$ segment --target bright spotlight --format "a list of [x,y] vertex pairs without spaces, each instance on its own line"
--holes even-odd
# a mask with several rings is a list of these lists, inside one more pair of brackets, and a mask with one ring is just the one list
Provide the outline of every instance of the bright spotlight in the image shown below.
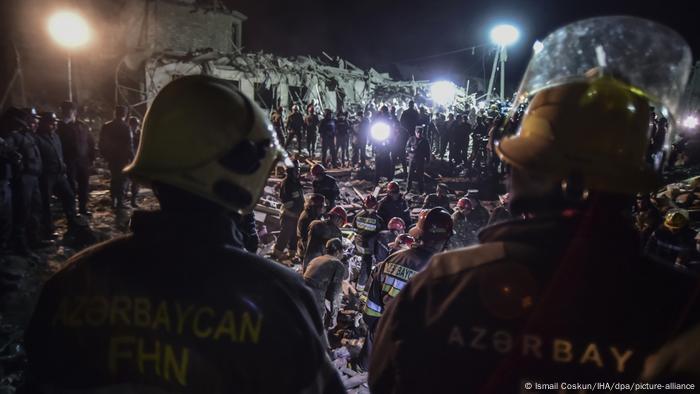
[[381,122],[377,122],[372,126],[371,131],[371,135],[373,139],[379,142],[385,141],[389,138],[390,134],[390,127],[388,124]]
[[533,50],[535,54],[537,54],[543,50],[544,46],[542,42],[538,40],[533,44]]
[[63,11],[55,14],[50,17],[48,27],[49,33],[56,42],[62,46],[69,48],[75,48],[86,44],[90,38],[90,30],[85,20],[79,15],[75,13],[67,11]]
[[492,41],[496,44],[503,47],[509,46],[517,41],[519,37],[519,32],[513,25],[499,25],[495,27],[491,30],[490,36]]
[[692,129],[696,128],[700,123],[700,122],[696,116],[694,116],[690,115],[685,118],[682,124],[685,128]]
[[457,91],[456,86],[452,82],[446,81],[440,81],[434,82],[431,86],[431,97],[437,104],[445,106],[450,105],[454,103]]

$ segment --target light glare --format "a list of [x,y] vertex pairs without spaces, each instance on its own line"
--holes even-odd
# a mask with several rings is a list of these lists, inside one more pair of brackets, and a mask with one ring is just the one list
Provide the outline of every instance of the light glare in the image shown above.
[[508,46],[514,43],[518,40],[519,36],[519,32],[514,26],[505,24],[503,25],[499,25],[495,27],[491,30],[490,36],[492,41],[496,44],[503,47]]
[[388,139],[390,135],[390,128],[388,124],[381,122],[377,122],[372,126],[371,131],[372,138],[380,142],[382,142]]
[[61,45],[68,48],[75,48],[86,44],[90,38],[90,30],[85,20],[79,15],[75,13],[67,11],[63,11],[57,13],[50,17],[48,27],[49,32],[54,40]]
[[691,115],[686,117],[683,122],[683,126],[689,129],[693,129],[697,127],[700,122],[697,117]]
[[446,81],[440,81],[434,82],[431,86],[431,97],[437,104],[441,105],[446,106],[450,105],[454,103],[457,91],[456,86],[452,82]]

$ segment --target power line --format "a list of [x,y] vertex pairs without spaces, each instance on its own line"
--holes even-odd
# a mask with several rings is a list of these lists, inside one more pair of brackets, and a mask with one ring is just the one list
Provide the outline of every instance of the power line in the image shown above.
[[459,53],[470,51],[474,52],[477,48],[478,49],[485,47],[490,46],[490,44],[482,44],[468,47],[440,53],[430,55],[426,56],[396,61],[386,64],[399,63],[409,63],[441,57]]

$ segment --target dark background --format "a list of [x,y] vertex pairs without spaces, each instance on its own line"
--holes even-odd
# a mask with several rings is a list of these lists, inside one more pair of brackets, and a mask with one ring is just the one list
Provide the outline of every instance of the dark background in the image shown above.
[[244,25],[244,45],[247,50],[264,50],[280,55],[318,55],[322,50],[333,56],[341,56],[361,67],[374,67],[382,71],[391,71],[391,64],[396,62],[425,68],[431,79],[439,78],[445,74],[466,74],[471,76],[488,78],[493,58],[490,46],[465,51],[443,56],[434,55],[489,43],[489,30],[496,24],[506,22],[517,26],[521,33],[520,41],[509,48],[509,58],[506,68],[508,85],[517,84],[530,56],[534,41],[543,38],[556,28],[577,20],[593,16],[623,14],[644,17],[663,23],[677,30],[690,44],[696,59],[700,51],[700,1],[660,1],[578,0],[574,1],[558,0],[480,1],[461,0],[435,1],[414,0],[394,1],[361,0],[351,1],[322,1],[300,0],[273,2],[242,0],[224,0],[226,5],[247,15],[249,19]]

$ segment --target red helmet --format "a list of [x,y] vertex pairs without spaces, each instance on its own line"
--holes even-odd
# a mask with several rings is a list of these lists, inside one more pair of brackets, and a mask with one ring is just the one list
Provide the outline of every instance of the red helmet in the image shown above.
[[397,236],[395,240],[388,245],[391,248],[397,248],[405,245],[406,246],[410,248],[415,242],[414,238],[408,234],[403,233]]
[[347,213],[345,209],[343,207],[339,206],[334,206],[328,213],[329,216],[335,216],[339,217],[343,220],[343,224],[347,224]]
[[324,174],[325,174],[325,168],[320,164],[314,164],[311,168],[311,170],[310,171],[313,176],[320,176]]
[[377,207],[378,203],[376,198],[373,194],[368,194],[364,199],[363,203],[365,208],[369,209],[373,209]]
[[400,188],[398,183],[394,181],[392,181],[387,184],[387,192],[390,193],[396,193],[400,192]]
[[460,198],[457,203],[457,208],[459,208],[463,210],[467,209],[468,210],[472,210],[473,208],[472,202],[467,198],[465,197],[461,198]]
[[325,198],[323,195],[314,193],[309,195],[306,198],[306,204],[307,206],[318,207],[322,207],[325,203]]
[[388,230],[395,231],[401,231],[401,232],[405,231],[405,224],[404,220],[398,217],[394,217],[389,220],[389,221],[387,225]]
[[451,216],[444,208],[437,207],[428,211],[423,215],[422,211],[415,229],[416,237],[423,239],[421,240],[436,241],[447,240],[452,235],[453,229],[453,222]]

